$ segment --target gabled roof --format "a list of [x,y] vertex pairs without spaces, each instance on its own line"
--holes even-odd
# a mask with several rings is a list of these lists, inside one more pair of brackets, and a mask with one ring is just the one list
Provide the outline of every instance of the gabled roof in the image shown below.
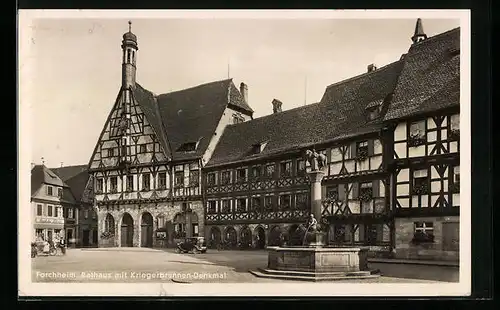
[[[155,96],[149,91],[137,84],[134,90],[134,96],[140,105],[149,121],[157,133],[163,131],[165,148],[170,151],[174,160],[184,160],[198,158],[203,155],[218,124],[226,107],[231,107],[251,116],[253,111],[245,101],[231,79],[227,79],[200,85],[186,89]],[[196,150],[191,152],[176,152],[185,143],[198,143]]]
[[63,187],[66,185],[62,179],[44,165],[35,165],[31,171],[31,195],[35,194],[43,184],[47,184],[57,186]]
[[[74,197],[77,201],[81,201],[82,197],[87,185],[88,181],[90,177],[87,165],[77,165],[75,166],[69,166],[51,169],[54,173],[58,175],[65,183],[68,188]],[[63,192],[63,199],[65,196]]]
[[[390,99],[402,67],[402,61],[398,61],[374,71],[328,86],[320,102],[280,112],[242,123],[227,126],[207,166],[213,166],[266,157],[285,152],[297,151],[302,148],[378,131],[382,125],[382,117],[373,121],[368,120],[365,108],[374,101],[385,101]],[[268,141],[261,153],[256,154],[252,152],[254,144]]]
[[386,121],[408,117],[427,112],[430,112],[453,106],[459,106],[460,70],[460,28],[456,28],[446,32],[426,39],[418,43],[412,45],[404,58],[404,64],[392,102],[385,117]]

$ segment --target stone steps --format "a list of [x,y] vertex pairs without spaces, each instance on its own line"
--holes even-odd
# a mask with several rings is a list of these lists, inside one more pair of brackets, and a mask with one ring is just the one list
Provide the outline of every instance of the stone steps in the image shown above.
[[326,281],[351,280],[356,279],[370,279],[380,277],[379,270],[368,271],[346,272],[317,272],[295,271],[287,271],[268,269],[259,268],[256,270],[249,270],[250,273],[257,277],[264,278],[268,278],[285,280],[306,281],[311,281],[313,282]]

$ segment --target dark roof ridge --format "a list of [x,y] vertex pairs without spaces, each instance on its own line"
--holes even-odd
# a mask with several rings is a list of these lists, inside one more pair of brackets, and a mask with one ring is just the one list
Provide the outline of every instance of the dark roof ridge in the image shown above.
[[328,89],[335,86],[338,86],[344,83],[353,81],[362,77],[365,77],[376,73],[386,69],[391,66],[395,66],[405,60],[401,59],[400,59],[398,60],[393,62],[376,69],[376,70],[370,72],[366,72],[353,77],[342,80],[334,83],[327,86],[326,89]]
[[314,105],[320,104],[320,102],[313,102],[315,103],[311,103],[304,106],[293,107],[293,108],[276,113],[273,113],[261,116],[242,123],[234,124],[229,124],[226,126],[235,126],[252,122],[259,120],[261,120],[265,118],[274,116],[278,115],[282,115],[286,113],[296,111],[300,109],[304,109]]
[[207,85],[219,83],[224,82],[231,81],[234,79],[232,78],[225,78],[227,79],[223,79],[215,81],[208,82],[196,85],[196,86],[189,87],[173,91],[156,95],[153,94],[154,97],[158,97],[166,95],[174,94],[176,93],[194,89],[201,87],[207,86]]

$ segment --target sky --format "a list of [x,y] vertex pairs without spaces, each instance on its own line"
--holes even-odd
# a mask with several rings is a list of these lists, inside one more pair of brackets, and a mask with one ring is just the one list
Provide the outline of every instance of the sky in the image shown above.
[[[368,65],[373,63],[380,67],[398,60],[410,47],[416,19],[311,19],[307,20],[197,19],[132,19],[132,32],[138,36],[137,82],[157,95],[231,77],[238,88],[241,82],[247,83],[249,104],[255,111],[254,118],[272,113],[272,100],[276,98],[283,102],[283,110],[320,101],[325,89],[329,85],[366,72]],[[20,61],[20,69],[25,66],[30,68],[21,72],[22,87],[29,90],[18,102],[28,106],[31,119],[31,163],[41,164],[43,156],[46,167],[55,167],[88,163],[121,86],[121,36],[128,31],[128,19],[103,19],[35,19],[24,31],[28,33]],[[459,19],[423,19],[423,27],[429,37],[459,26]]]

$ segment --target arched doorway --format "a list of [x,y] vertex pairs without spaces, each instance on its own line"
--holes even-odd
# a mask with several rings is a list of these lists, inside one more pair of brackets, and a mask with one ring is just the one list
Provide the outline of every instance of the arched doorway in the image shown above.
[[210,236],[209,244],[211,248],[215,249],[221,242],[221,232],[219,228],[217,227],[212,227],[210,231]]
[[271,246],[278,246],[282,244],[283,240],[283,235],[279,227],[280,226],[274,226],[271,230],[269,235],[269,239],[268,244]]
[[264,249],[265,247],[266,242],[265,239],[266,239],[265,235],[265,231],[263,227],[259,226],[255,229],[256,241],[256,247],[259,249]]
[[124,213],[123,215],[121,227],[121,246],[124,247],[133,247],[134,224],[132,216],[128,213]]
[[224,240],[228,245],[229,247],[233,248],[237,246],[237,234],[236,230],[232,227],[231,226],[226,228],[224,236]]
[[166,218],[164,214],[159,214],[156,218],[156,227],[155,242],[155,246],[160,247],[167,247],[168,243],[168,234]]
[[251,230],[247,227],[243,227],[240,232],[240,236],[241,248],[246,249],[251,248],[252,246],[252,234]]
[[148,212],[144,212],[142,215],[141,220],[141,247],[152,247],[153,245],[153,219],[152,215]]

